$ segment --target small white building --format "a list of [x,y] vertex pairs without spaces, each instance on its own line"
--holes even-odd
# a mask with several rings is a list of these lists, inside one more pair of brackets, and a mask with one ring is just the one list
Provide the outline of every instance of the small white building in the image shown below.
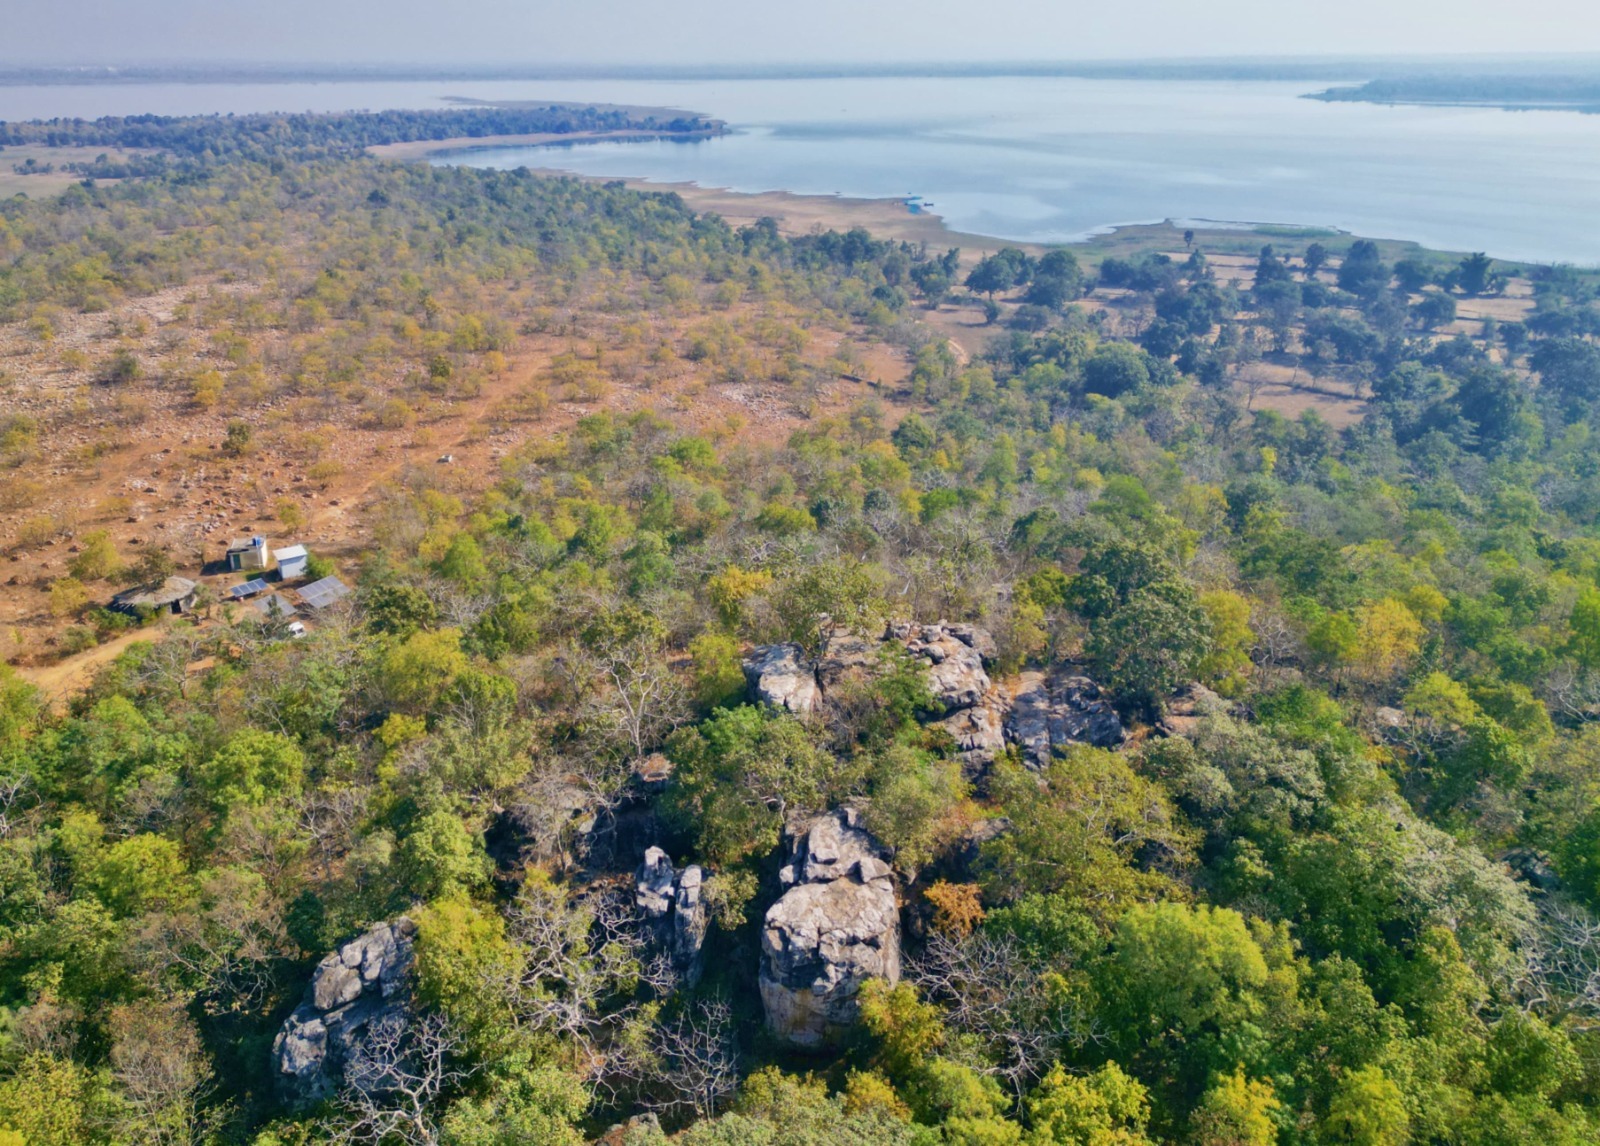
[[297,544],[283,549],[276,550],[273,554],[278,569],[280,580],[286,581],[298,579],[306,574],[309,554],[305,546]]
[[226,558],[229,571],[267,570],[269,561],[269,554],[267,540],[264,536],[255,536],[248,539],[236,539],[230,543]]

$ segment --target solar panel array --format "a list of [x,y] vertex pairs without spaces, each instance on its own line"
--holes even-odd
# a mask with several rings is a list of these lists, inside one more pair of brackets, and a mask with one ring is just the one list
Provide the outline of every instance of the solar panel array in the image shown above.
[[229,592],[234,599],[241,600],[265,591],[269,588],[267,582],[263,579],[257,578],[242,584],[230,587]]
[[330,576],[302,587],[298,591],[301,598],[308,606],[319,609],[328,607],[351,593],[351,589],[336,577]]
[[286,597],[279,593],[255,602],[255,606],[267,619],[292,617],[299,611]]

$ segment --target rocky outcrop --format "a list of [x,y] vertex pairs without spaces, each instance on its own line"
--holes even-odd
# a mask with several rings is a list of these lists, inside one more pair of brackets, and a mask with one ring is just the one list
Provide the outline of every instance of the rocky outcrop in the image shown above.
[[933,726],[947,731],[956,743],[966,772],[974,776],[992,763],[1005,746],[1005,719],[1008,705],[1005,692],[997,686],[991,686],[975,705],[958,710],[934,722]]
[[1006,739],[1020,747],[1027,763],[1040,769],[1048,764],[1056,751],[1076,743],[1105,748],[1114,748],[1126,741],[1126,732],[1119,716],[1100,688],[1088,677],[1030,672],[1021,675],[1004,722]]
[[1203,720],[1208,715],[1227,713],[1231,707],[1229,703],[1209,688],[1196,682],[1185,686],[1175,693],[1166,706],[1166,710],[1158,727],[1167,734],[1192,738],[1198,734]]
[[767,912],[762,933],[759,984],[769,1030],[795,1046],[814,1049],[834,1042],[853,1026],[858,1016],[858,992],[867,979],[878,978],[897,983],[900,973],[900,919],[891,871],[877,842],[858,825],[853,810],[842,810],[814,818],[789,833],[788,852],[779,880],[789,889]]
[[941,624],[897,626],[890,634],[904,642],[907,652],[928,664],[930,689],[947,711],[967,709],[975,705],[988,693],[991,683],[984,666],[984,657],[978,646],[980,640],[993,650],[992,638],[971,626],[950,626]]
[[760,702],[798,714],[814,712],[821,698],[814,665],[807,659],[802,647],[793,643],[756,647],[742,664],[749,687]]
[[817,665],[816,675],[824,696],[849,683],[863,682],[871,678],[878,666],[882,643],[846,633],[832,635],[825,644]]
[[1562,882],[1556,870],[1552,857],[1547,853],[1526,846],[1509,849],[1500,860],[1509,870],[1513,878],[1526,885],[1535,895],[1561,890]]
[[707,911],[702,894],[704,875],[700,866],[690,865],[681,872],[676,871],[666,853],[658,847],[650,847],[636,876],[636,904],[656,941],[689,987],[698,982],[702,969],[702,951],[708,923]]
[[886,645],[897,645],[926,667],[929,689],[943,711],[932,723],[952,735],[969,776],[979,776],[1011,742],[1020,745],[1029,765],[1043,767],[1056,751],[1075,743],[1113,749],[1126,741],[1126,732],[1111,702],[1091,679],[1066,673],[1024,673],[1014,690],[1003,687],[988,676],[998,651],[993,636],[977,626],[940,622],[932,624],[893,623],[877,641],[849,633],[830,636],[816,662],[808,661],[799,645],[787,644],[757,647],[744,662],[744,671],[757,700],[799,714],[811,713],[850,683],[871,679]]
[[366,1033],[377,1024],[411,1020],[410,972],[413,961],[414,924],[407,918],[380,924],[323,959],[315,970],[303,1001],[283,1025],[272,1046],[273,1069],[292,1100],[310,1105],[334,1094],[343,1082],[346,1066],[362,1055]]

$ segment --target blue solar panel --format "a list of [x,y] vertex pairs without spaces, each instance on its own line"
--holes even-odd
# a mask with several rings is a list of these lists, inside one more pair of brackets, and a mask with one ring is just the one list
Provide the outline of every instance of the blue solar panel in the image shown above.
[[265,580],[257,578],[240,585],[232,586],[229,590],[230,595],[236,599],[244,599],[267,590],[268,586]]

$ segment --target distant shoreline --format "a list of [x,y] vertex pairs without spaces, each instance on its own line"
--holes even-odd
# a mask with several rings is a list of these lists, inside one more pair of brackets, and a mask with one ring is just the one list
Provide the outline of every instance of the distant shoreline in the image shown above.
[[[935,210],[912,213],[905,198],[861,198],[780,190],[752,192],[635,177],[596,176],[552,166],[529,166],[535,174],[623,184],[642,193],[676,193],[696,211],[717,214],[737,227],[767,216],[777,220],[782,231],[794,237],[818,230],[863,228],[880,238],[927,244],[930,249],[960,245],[966,262],[1008,246],[1036,253],[1062,246],[1091,258],[1120,257],[1158,247],[1182,250],[1186,231],[1194,231],[1196,244],[1211,253],[1255,255],[1263,244],[1318,240],[1341,245],[1366,237],[1377,243],[1388,260],[1424,253],[1454,260],[1472,252],[1429,248],[1413,241],[1359,235],[1336,227],[1261,222],[1209,220],[1167,220],[1111,224],[1084,238],[1061,243],[1043,243],[953,230]],[[393,144],[369,148],[369,154],[398,161],[428,161],[506,146],[543,146],[606,140],[606,133],[594,133],[588,140],[579,136],[519,137],[503,145],[469,139]],[[1524,261],[1496,258],[1506,268],[1533,265]]]
[[366,148],[368,153],[378,158],[400,161],[424,160],[459,154],[516,147],[553,147],[569,144],[601,142],[641,142],[657,140],[697,141],[714,138],[726,132],[725,125],[718,123],[705,129],[686,131],[627,129],[610,131],[557,133],[472,137],[461,137],[445,140],[419,140],[377,145]]
[[1600,114],[1600,68],[1582,74],[1530,76],[1501,75],[1411,76],[1377,79],[1357,85],[1335,87],[1307,94],[1303,98],[1330,103],[1363,103],[1386,106],[1485,108],[1513,111],[1567,111],[1582,114]]

